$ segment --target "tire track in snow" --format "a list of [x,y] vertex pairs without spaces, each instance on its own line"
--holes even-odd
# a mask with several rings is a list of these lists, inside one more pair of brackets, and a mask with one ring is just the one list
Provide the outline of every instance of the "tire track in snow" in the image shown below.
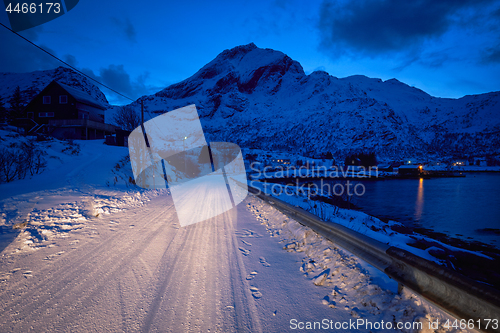
[[[109,271],[106,277],[99,276],[99,281],[95,281],[99,284],[94,285],[92,281],[81,289],[85,290],[92,290],[91,294],[85,293],[83,297],[79,299],[78,305],[80,305],[79,308],[86,309],[93,306],[95,300],[111,282],[120,281],[121,277],[128,271],[130,270],[129,266],[145,251],[148,249],[148,245],[155,239],[160,238],[166,234],[168,237],[168,233],[165,233],[168,229],[164,223],[162,226],[154,231],[142,242],[136,245],[134,251],[125,257],[118,260],[119,264],[117,268]],[[170,240],[169,244],[177,237],[177,233],[175,233]],[[73,313],[79,310],[75,307],[72,312]],[[69,321],[64,320],[66,327],[68,322]],[[69,315],[67,317],[73,318],[73,316]]]
[[156,317],[166,291],[171,282],[171,277],[173,272],[176,267],[176,264],[180,256],[194,229],[195,228],[183,228],[176,232],[176,236],[180,234],[182,238],[181,243],[173,255],[173,262],[166,259],[172,256],[172,254],[169,250],[173,242],[172,240],[164,252],[160,261],[162,266],[159,270],[160,274],[164,273],[163,281],[159,287],[147,313],[147,317],[146,317],[141,331],[145,332],[149,332],[155,318]]
[[[167,331],[171,332],[188,331],[202,331],[211,330],[220,323],[215,304],[219,299],[214,293],[216,288],[207,287],[207,284],[214,284],[218,274],[213,272],[214,260],[213,254],[221,252],[213,238],[218,221],[213,219],[208,221],[188,226],[180,229],[189,230],[191,236],[182,238],[183,246],[175,252],[165,252],[161,260],[162,264],[158,271],[162,278],[155,292],[156,296],[148,311],[148,315],[141,331]],[[166,260],[171,257],[175,257],[174,262]]]
[[[128,229],[121,232],[120,236],[112,235],[101,241],[97,246],[89,249],[93,242],[89,242],[85,248],[71,256],[66,257],[64,261],[59,263],[60,267],[53,272],[46,272],[47,274],[40,282],[30,285],[29,289],[0,306],[0,312],[11,312],[11,322],[29,322],[32,317],[44,317],[45,309],[52,309],[59,313],[57,317],[61,318],[56,322],[61,322],[63,317],[68,317],[68,314],[77,311],[79,305],[87,301],[106,286],[108,281],[117,277],[117,273],[123,271],[132,259],[137,257],[149,244],[165,230],[168,224],[164,222],[154,222],[167,213],[173,215],[172,206],[168,206],[166,210],[152,211],[142,217],[146,221],[140,231]],[[139,242],[135,241],[124,248],[123,240],[129,237],[123,237],[132,232],[134,239],[140,237]],[[29,293],[33,295],[29,299],[26,294]],[[124,250],[126,254],[116,250],[118,249]],[[81,276],[81,279],[75,279],[75,276]],[[12,285],[6,292],[13,289]],[[42,269],[39,275],[45,273]],[[1,296],[4,300],[9,298]],[[75,296],[81,294],[81,298]],[[75,297],[78,301],[74,303]]]
[[[113,214],[111,219],[120,221],[113,232],[107,230],[111,216],[92,221],[100,234],[97,238],[80,243],[76,250],[66,251],[65,256],[50,262],[34,262],[34,277],[10,284],[0,294],[0,298],[8,301],[0,305],[0,331],[28,331],[33,326],[38,331],[123,331],[127,332],[144,331],[244,331],[261,332],[262,328],[250,287],[235,231],[238,217],[237,208],[206,221],[179,229],[172,201],[158,203],[166,198],[157,197],[144,206],[131,209],[126,212]],[[41,248],[40,255],[32,254],[30,258],[40,259],[45,250]],[[129,228],[129,224],[136,224],[134,229]]]

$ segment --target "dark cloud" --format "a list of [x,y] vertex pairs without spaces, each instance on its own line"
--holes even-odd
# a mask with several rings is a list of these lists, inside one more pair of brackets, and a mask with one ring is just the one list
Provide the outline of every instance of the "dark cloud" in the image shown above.
[[[129,98],[136,99],[144,95],[148,95],[156,92],[162,89],[164,87],[157,87],[146,84],[149,77],[149,72],[143,73],[133,80],[122,65],[110,65],[106,68],[100,68],[98,76],[91,70],[86,68],[81,71]],[[101,86],[98,87],[105,92],[111,104],[129,104],[131,101]]]
[[483,59],[483,63],[500,63],[500,43],[499,43],[494,47],[488,48],[484,53]]
[[[0,31],[0,39],[2,42],[2,52],[0,52],[0,72],[28,72],[38,70],[44,70],[53,68],[59,66],[60,62],[55,59],[8,30],[2,28]],[[44,29],[40,26],[19,33],[24,37],[33,42],[37,41],[39,33]],[[40,47],[55,55],[54,50],[42,44]]]
[[493,16],[497,18],[498,19],[500,19],[500,8],[498,8],[493,12]]
[[111,19],[114,24],[119,28],[127,39],[131,42],[135,43],[136,41],[136,33],[134,25],[132,23],[129,18],[121,19],[123,18],[112,17]]
[[325,1],[321,7],[319,24],[322,47],[336,51],[337,56],[346,53],[356,53],[370,56],[374,56],[389,52],[396,52],[417,49],[427,39],[431,39],[443,35],[455,21],[453,17],[493,2],[495,0],[418,0],[412,1],[390,0],[355,0],[350,2],[338,1]]
[[[2,42],[2,52],[0,52],[0,72],[27,72],[52,69],[62,65],[62,63],[57,60],[6,29],[0,30],[0,39]],[[123,65],[110,65],[106,68],[100,69],[97,75],[91,70],[87,68],[81,69],[77,66],[77,58],[69,53],[61,57],[65,62],[74,67],[79,69],[86,74],[119,92],[133,99],[156,92],[163,88],[151,86],[147,84],[149,73],[143,73],[133,80],[125,70]],[[108,99],[111,103],[128,104],[130,101],[98,85],[101,90],[108,96]],[[39,33],[44,29],[40,26],[19,33],[33,42],[37,41]],[[41,43],[40,47],[57,56],[56,52]]]
[[418,53],[411,56],[403,57],[400,64],[392,69],[397,72],[398,72],[414,64],[419,64],[429,68],[438,68],[450,62],[457,62],[464,61],[464,58],[454,53],[454,50],[450,48],[446,48],[435,51],[431,51],[427,50],[421,53]]
[[78,62],[77,61],[75,56],[68,54],[64,56],[63,60],[71,66],[76,67]]
[[417,56],[409,57],[404,60],[397,66],[392,69],[397,72],[401,71],[406,68],[417,62],[421,60],[420,56],[419,55]]

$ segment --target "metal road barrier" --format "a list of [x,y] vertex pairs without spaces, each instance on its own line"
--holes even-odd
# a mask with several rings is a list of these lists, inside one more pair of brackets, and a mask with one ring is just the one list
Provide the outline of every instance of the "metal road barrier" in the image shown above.
[[489,320],[500,320],[500,291],[468,278],[443,266],[417,256],[405,250],[385,244],[338,224],[323,221],[316,216],[302,209],[291,205],[277,198],[272,197],[253,187],[248,186],[248,191],[254,194],[303,225],[308,227],[329,240],[379,269],[401,285],[410,289],[453,316],[467,321],[474,320],[474,329],[486,332],[500,332],[500,327],[490,324],[487,330],[485,327]]

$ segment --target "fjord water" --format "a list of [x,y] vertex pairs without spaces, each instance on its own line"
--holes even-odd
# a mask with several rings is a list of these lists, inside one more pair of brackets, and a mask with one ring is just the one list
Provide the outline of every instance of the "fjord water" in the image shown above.
[[467,173],[465,178],[404,179],[399,179],[379,181],[363,181],[366,191],[364,195],[354,198],[353,202],[360,207],[362,211],[370,215],[395,220],[411,227],[420,227],[443,233],[452,237],[470,241],[475,240],[500,248],[500,173]]

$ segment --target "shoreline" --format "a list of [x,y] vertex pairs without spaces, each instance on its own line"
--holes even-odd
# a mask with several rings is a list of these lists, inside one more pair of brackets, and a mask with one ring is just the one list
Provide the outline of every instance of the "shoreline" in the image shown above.
[[[431,256],[434,261],[471,279],[492,286],[500,291],[500,265],[494,264],[500,261],[500,249],[492,245],[475,240],[464,240],[428,228],[409,226],[393,218],[387,217],[380,217],[364,212],[361,207],[351,204],[351,208],[341,207],[334,204],[332,199],[322,196],[315,196],[305,201],[301,204],[302,199],[296,202],[289,200],[291,204],[298,206],[326,221],[346,226],[363,233],[367,236],[376,239],[381,237],[389,240],[392,234],[406,238],[405,244],[406,249],[413,248],[416,256]],[[364,226],[356,224],[352,225],[354,216],[361,214],[373,224]],[[280,195],[270,192],[271,196],[279,197],[283,200]],[[331,213],[343,209],[345,213]],[[377,219],[380,223],[373,223]],[[330,206],[324,209],[323,205]],[[327,208],[333,211],[328,213]]]

